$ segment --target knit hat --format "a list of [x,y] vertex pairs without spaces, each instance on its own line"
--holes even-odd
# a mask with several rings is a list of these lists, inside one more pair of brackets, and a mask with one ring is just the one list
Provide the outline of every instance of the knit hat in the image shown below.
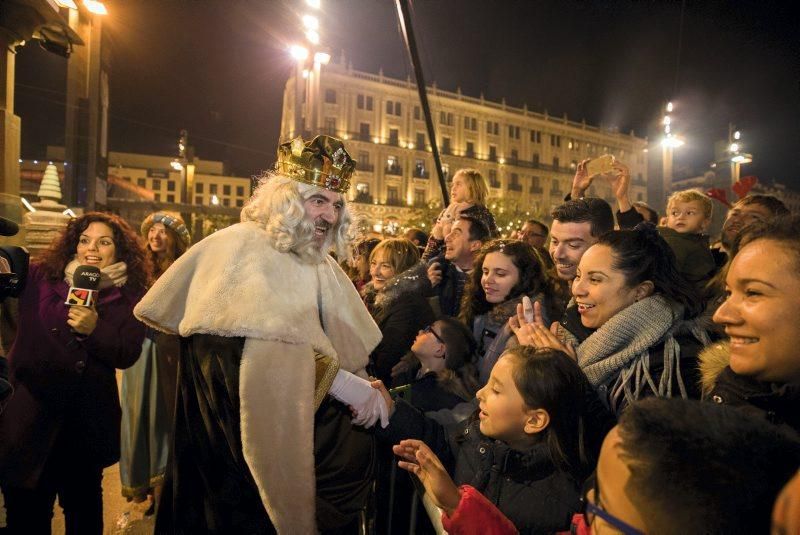
[[172,214],[164,212],[158,212],[148,215],[142,223],[141,228],[141,232],[142,236],[146,236],[152,226],[156,223],[161,223],[175,234],[185,250],[191,245],[191,236],[183,220],[176,214]]

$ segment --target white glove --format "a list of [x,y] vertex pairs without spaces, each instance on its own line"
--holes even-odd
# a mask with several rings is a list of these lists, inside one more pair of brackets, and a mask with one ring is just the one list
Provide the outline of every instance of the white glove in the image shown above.
[[380,418],[382,428],[387,427],[389,422],[388,408],[379,390],[371,387],[370,382],[340,368],[329,391],[331,396],[354,409],[356,413],[353,424],[370,428]]

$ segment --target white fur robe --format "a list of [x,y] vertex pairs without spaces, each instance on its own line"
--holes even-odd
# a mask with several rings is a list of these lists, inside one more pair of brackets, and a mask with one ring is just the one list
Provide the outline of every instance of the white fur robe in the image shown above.
[[234,225],[213,234],[191,248],[163,274],[134,310],[136,317],[156,329],[186,337],[197,333],[246,338],[240,368],[240,415],[243,452],[271,520],[279,533],[316,533],[313,437],[315,369],[314,351],[337,358],[341,368],[363,376],[369,354],[381,339],[381,333],[368,313],[352,283],[331,257],[316,265],[302,262],[296,255],[278,252],[270,246],[267,233],[253,221]]

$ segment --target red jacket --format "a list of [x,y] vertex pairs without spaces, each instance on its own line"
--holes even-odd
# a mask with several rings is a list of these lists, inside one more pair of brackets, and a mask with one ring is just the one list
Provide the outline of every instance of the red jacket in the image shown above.
[[460,488],[461,498],[457,507],[451,516],[444,512],[442,514],[442,525],[449,535],[517,535],[518,531],[510,520],[504,516],[500,510],[472,486],[463,484]]

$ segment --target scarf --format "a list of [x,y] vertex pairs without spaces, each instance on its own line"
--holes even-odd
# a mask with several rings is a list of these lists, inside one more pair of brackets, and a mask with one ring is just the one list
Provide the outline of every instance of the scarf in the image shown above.
[[[125,285],[127,281],[127,267],[126,263],[121,261],[101,268],[101,277],[99,289],[102,290],[112,287],[112,286],[121,287]],[[72,286],[75,271],[80,264],[75,257],[66,266],[64,272],[64,280],[70,286]]]
[[[609,386],[609,407],[615,411],[623,397],[629,403],[639,399],[646,385],[660,397],[672,397],[672,379],[674,376],[682,398],[687,399],[687,392],[680,373],[680,347],[674,337],[675,332],[687,324],[681,321],[684,307],[669,301],[661,295],[653,295],[634,303],[616,314],[581,343],[571,332],[559,324],[559,334],[576,348],[578,364],[594,387]],[[649,349],[664,342],[663,359],[663,371],[657,386],[650,372]],[[690,332],[704,344],[710,343],[707,335],[695,322],[690,322]]]

